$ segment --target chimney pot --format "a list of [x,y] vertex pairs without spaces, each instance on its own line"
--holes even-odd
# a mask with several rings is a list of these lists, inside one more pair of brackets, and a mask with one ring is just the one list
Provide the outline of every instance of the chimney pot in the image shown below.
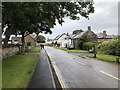
[[91,30],[91,26],[88,26],[88,30]]
[[107,35],[105,29],[103,32],[103,38],[106,38]]

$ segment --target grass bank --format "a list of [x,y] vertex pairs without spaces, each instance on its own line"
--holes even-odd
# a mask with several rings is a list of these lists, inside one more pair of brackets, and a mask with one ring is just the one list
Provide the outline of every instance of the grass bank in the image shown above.
[[[99,60],[111,62],[115,62],[117,57],[118,56],[110,55],[102,54],[98,53],[96,56],[97,59]],[[88,56],[92,58],[95,56],[93,55]],[[120,57],[119,56],[119,58],[120,58]]]
[[54,48],[66,51],[67,52],[75,53],[84,52],[89,52],[85,50],[78,50],[72,49],[74,50],[68,50],[67,48],[59,47],[54,47]]
[[[109,55],[98,53],[96,59],[109,62],[116,62],[116,60],[117,56],[111,55]],[[59,47],[54,47],[54,48],[66,51],[67,52],[76,53],[80,53],[78,52],[83,53],[90,53],[88,51],[84,50],[69,50],[65,48]],[[87,57],[93,58],[94,56],[94,54],[90,55]],[[119,58],[120,60],[120,57]]]
[[37,52],[36,53],[39,52],[40,52],[40,46],[37,46],[33,48],[32,47],[31,52],[35,52],[33,53]]
[[39,56],[38,54],[35,54],[36,50],[38,53],[38,47],[33,48],[31,51],[34,52],[34,54],[30,52],[26,54],[27,53],[12,56],[3,60],[2,65],[2,87],[5,88],[26,88],[26,87],[28,83],[31,78],[33,72],[37,63]]

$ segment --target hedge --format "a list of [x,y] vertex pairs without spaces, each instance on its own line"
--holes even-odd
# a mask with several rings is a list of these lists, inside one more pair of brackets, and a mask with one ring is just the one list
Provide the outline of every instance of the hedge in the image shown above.
[[113,40],[105,41],[103,42],[98,45],[98,47],[99,51],[105,53],[105,54],[114,55],[120,56],[120,41],[119,41],[116,39],[111,39]]

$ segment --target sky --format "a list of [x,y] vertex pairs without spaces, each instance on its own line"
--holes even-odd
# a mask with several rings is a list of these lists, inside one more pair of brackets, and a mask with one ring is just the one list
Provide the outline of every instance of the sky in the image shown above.
[[51,35],[49,34],[40,34],[46,37],[46,39],[49,38],[49,39],[53,39],[58,35],[62,34],[63,33],[67,33],[72,34],[73,31],[77,29],[77,30],[79,29],[83,29],[81,30],[86,31],[88,26],[91,26],[92,27],[92,31],[96,33],[100,33],[104,31],[105,29],[108,35],[117,35],[118,33],[118,1],[120,0],[94,0],[95,13],[94,11],[94,13],[89,15],[89,20],[83,17],[80,18],[80,20],[71,20],[68,18],[63,19],[65,20],[65,21],[62,26],[57,23],[55,27],[50,30],[52,30],[52,34]]

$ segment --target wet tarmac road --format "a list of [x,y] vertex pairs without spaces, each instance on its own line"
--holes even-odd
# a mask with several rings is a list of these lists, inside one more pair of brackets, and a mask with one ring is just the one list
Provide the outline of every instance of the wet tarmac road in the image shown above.
[[50,47],[45,47],[45,49],[47,52],[50,58],[56,72],[61,83],[63,88],[118,88],[118,79],[119,81],[118,74],[118,65],[102,61],[96,60],[89,58],[82,58],[70,53]]

